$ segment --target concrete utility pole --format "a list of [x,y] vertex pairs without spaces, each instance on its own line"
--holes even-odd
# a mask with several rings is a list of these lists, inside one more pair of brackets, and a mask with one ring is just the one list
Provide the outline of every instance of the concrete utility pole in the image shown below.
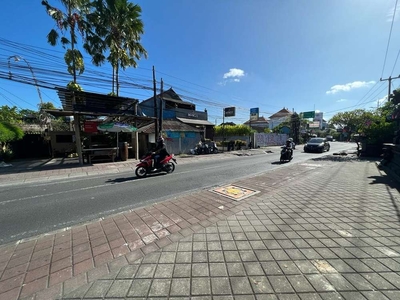
[[159,133],[162,134],[163,128],[163,80],[161,77],[161,83],[160,100],[160,114],[159,129]]
[[158,123],[157,118],[158,120],[157,107],[157,98],[156,83],[155,72],[155,68],[153,65],[153,81],[154,99],[154,112],[155,122],[154,126],[155,134],[155,142],[157,142],[158,136]]
[[389,81],[388,86],[388,96],[387,100],[389,100],[390,95],[391,91],[391,82],[393,79],[397,79],[400,78],[400,75],[396,77],[391,77],[391,76],[388,78],[384,79],[380,78],[380,81]]

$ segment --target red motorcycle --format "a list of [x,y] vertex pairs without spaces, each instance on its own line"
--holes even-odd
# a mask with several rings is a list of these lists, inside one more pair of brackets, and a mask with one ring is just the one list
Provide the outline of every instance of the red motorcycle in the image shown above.
[[150,153],[140,160],[136,167],[135,173],[137,177],[141,178],[147,176],[147,174],[152,174],[162,172],[170,173],[174,172],[175,168],[175,164],[177,164],[177,162],[175,158],[174,159],[174,154],[170,154],[168,155],[161,161],[159,163],[160,166],[157,168],[155,168],[151,165],[153,165],[153,158],[151,153]]

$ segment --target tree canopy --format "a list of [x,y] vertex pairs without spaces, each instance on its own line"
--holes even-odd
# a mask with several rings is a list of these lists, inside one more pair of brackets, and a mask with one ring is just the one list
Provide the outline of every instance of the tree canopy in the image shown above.
[[215,135],[218,136],[241,136],[248,135],[253,131],[249,126],[245,125],[220,125],[214,127],[215,129]]
[[88,15],[88,20],[93,31],[87,37],[84,47],[88,53],[92,56],[92,62],[97,66],[103,64],[106,60],[111,64],[113,71],[112,94],[115,90],[118,97],[119,91],[119,68],[125,69],[128,67],[137,67],[137,61],[143,56],[147,59],[147,52],[140,42],[141,36],[144,32],[144,25],[140,18],[142,10],[140,6],[132,3],[127,0],[94,0],[92,3],[93,12]]
[[0,122],[0,140],[1,148],[2,148],[8,143],[12,141],[22,139],[24,135],[24,134],[21,128],[8,122]]
[[394,104],[387,100],[380,108],[372,111],[368,111],[363,109],[356,109],[352,111],[340,112],[334,115],[330,120],[330,124],[334,125],[346,130],[349,134],[359,134],[367,139],[368,142],[373,143],[377,143],[388,142],[392,139],[395,128],[395,124],[392,122],[387,122],[387,115],[393,110]]
[[[47,40],[50,45],[56,46],[59,41],[66,50],[64,57],[67,67],[67,71],[73,76],[73,80],[68,84],[68,88],[75,90],[81,90],[80,86],[76,83],[76,75],[84,73],[84,64],[83,57],[80,51],[74,48],[78,41],[78,33],[84,38],[89,30],[88,24],[86,21],[86,15],[90,9],[90,0],[59,0],[64,7],[64,11],[61,9],[49,4],[47,0],[43,0],[41,3],[45,8],[47,13],[56,22],[56,28],[51,29],[47,36]],[[62,36],[61,38],[59,32],[60,32]]]
[[2,106],[0,106],[0,122],[14,123],[18,123],[21,122],[21,115],[17,107],[16,106],[10,107],[6,105]]

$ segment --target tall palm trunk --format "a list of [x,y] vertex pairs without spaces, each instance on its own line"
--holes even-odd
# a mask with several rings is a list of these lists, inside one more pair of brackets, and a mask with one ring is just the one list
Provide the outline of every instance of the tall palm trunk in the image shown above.
[[115,88],[114,89],[115,85],[115,69],[113,65],[112,72],[112,94],[114,94]]
[[74,44],[75,42],[73,32],[74,34],[74,26],[72,26],[72,9],[71,5],[68,5],[68,18],[70,23],[70,27],[71,45],[72,54],[73,60],[72,58],[73,70],[73,82],[75,83],[77,82],[75,57],[74,49],[75,50]]
[[117,62],[116,69],[116,95],[119,96],[119,66]]

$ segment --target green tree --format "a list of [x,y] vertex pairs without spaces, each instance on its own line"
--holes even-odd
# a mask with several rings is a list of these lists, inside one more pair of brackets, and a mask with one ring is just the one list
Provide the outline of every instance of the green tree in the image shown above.
[[[140,19],[141,13],[141,7],[132,3],[127,0],[95,0],[92,2],[94,9],[93,13],[88,15],[88,19],[92,25],[95,33],[87,37],[87,41],[84,46],[87,51],[92,57],[92,61],[96,66],[102,65],[106,59],[111,65],[113,69],[112,94],[116,91],[116,95],[119,96],[119,68],[125,69],[128,67],[137,67],[137,61],[143,56],[147,59],[147,52],[140,42],[141,36],[144,32],[142,19]],[[106,57],[106,51],[109,55]]]
[[293,113],[290,120],[291,122],[291,136],[296,144],[299,144],[300,140],[300,128],[301,124],[300,117],[297,113]]
[[345,128],[350,132],[358,132],[364,126],[365,122],[366,122],[373,117],[373,113],[365,110],[363,109],[357,109],[352,111],[340,112],[334,115],[330,120],[330,124],[332,124],[340,127],[341,128]]
[[[85,21],[86,15],[89,11],[90,0],[59,0],[64,7],[65,11],[50,5],[47,0],[40,2],[44,5],[49,16],[56,22],[57,28],[50,31],[47,37],[48,43],[53,46],[57,45],[59,39],[62,45],[66,50],[64,57],[67,67],[68,72],[73,76],[73,80],[68,84],[68,88],[75,90],[81,90],[80,86],[77,83],[77,75],[84,73],[84,64],[83,57],[80,51],[76,49],[76,47],[78,40],[78,32],[84,39],[86,33],[89,28],[88,23]],[[60,37],[58,30],[63,35]]]
[[[11,151],[8,146],[10,146],[8,144],[13,141],[18,140],[23,138],[24,134],[21,128],[15,125],[8,122],[0,121],[0,157],[4,157],[5,160],[6,156],[10,156],[11,155]],[[2,160],[1,158],[0,161]]]
[[240,125],[233,125],[235,126],[229,125],[219,125],[214,127],[216,136],[223,136],[227,137],[232,136],[246,136],[255,131],[253,130],[248,126],[242,124]]
[[380,144],[384,142],[389,142],[393,135],[395,128],[395,124],[392,122],[386,122],[386,118],[389,113],[396,106],[388,100],[382,107],[373,111],[367,111],[362,109],[358,109],[351,111],[341,112],[333,116],[330,121],[330,124],[336,125],[346,129],[351,134],[359,134],[365,137],[368,143],[375,144]]
[[266,129],[265,127],[263,132],[266,133],[271,133],[272,132],[270,128],[267,127]]
[[0,122],[16,123],[20,123],[21,121],[21,116],[16,106],[10,107],[6,105],[0,107]]

